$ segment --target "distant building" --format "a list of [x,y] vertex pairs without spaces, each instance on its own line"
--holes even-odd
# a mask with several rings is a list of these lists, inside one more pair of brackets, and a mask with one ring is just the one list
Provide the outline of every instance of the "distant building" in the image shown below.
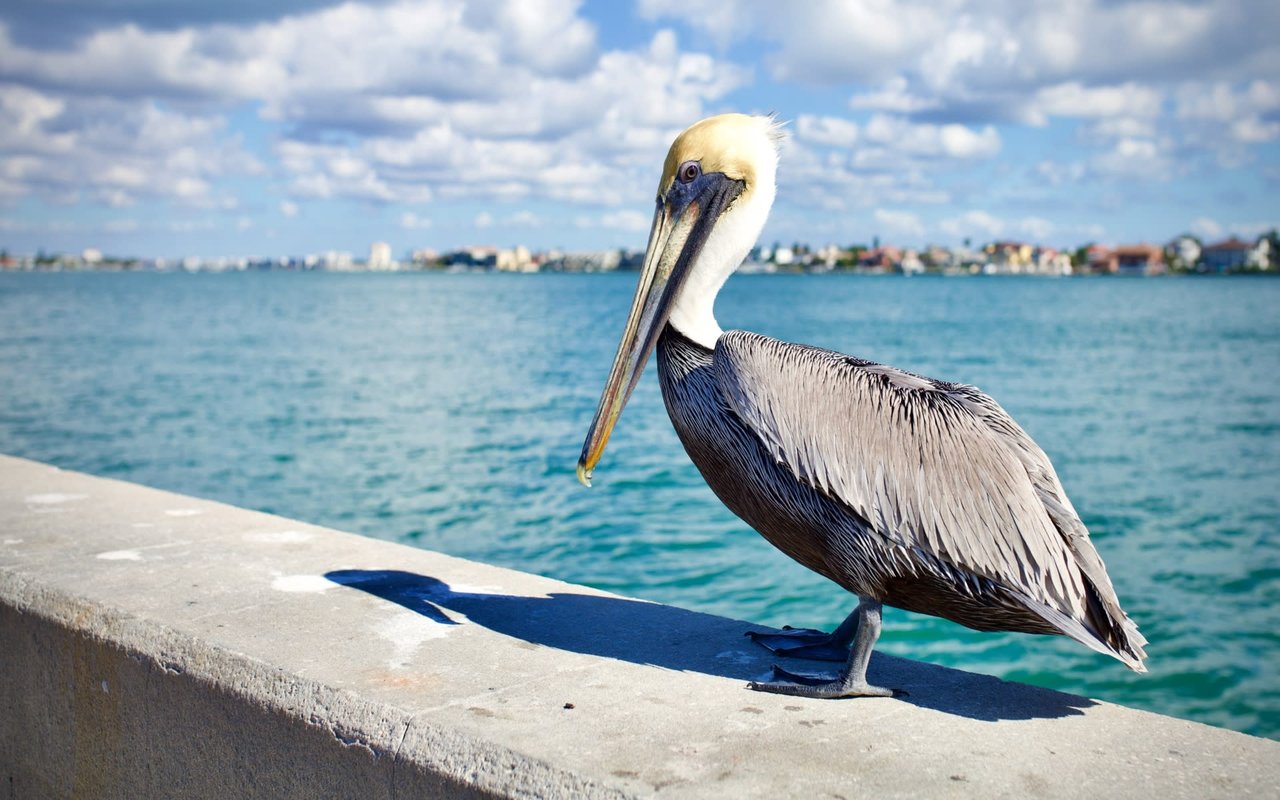
[[495,267],[498,271],[511,272],[534,272],[538,271],[538,265],[534,260],[530,251],[525,246],[518,246],[512,249],[504,249],[497,251],[495,259]]
[[1270,239],[1266,237],[1261,237],[1257,242],[1249,254],[1247,262],[1247,266],[1254,269],[1267,270],[1271,269],[1277,254],[1272,251],[1272,243]]
[[368,260],[366,265],[369,270],[382,271],[395,269],[397,265],[392,258],[391,246],[385,242],[378,241],[371,244]]
[[1243,269],[1248,263],[1250,254],[1255,246],[1234,237],[1205,247],[1202,253],[1202,269],[1207,272],[1216,273],[1223,273]]
[[887,246],[876,246],[862,254],[858,261],[857,271],[876,274],[888,272],[897,268],[903,257],[902,252],[898,247]]
[[1034,247],[1025,243],[1010,241],[989,243],[984,249],[987,259],[984,271],[990,274],[1020,274],[1032,271]]
[[1041,275],[1072,275],[1073,271],[1069,254],[1057,250],[1053,248],[1036,248],[1029,271]]
[[1146,244],[1116,246],[1112,248],[1096,246],[1090,249],[1089,253],[1091,270],[1098,273],[1128,275],[1150,275],[1163,274],[1165,270],[1163,251],[1160,247]]
[[319,263],[322,268],[327,271],[352,271],[355,267],[354,261],[351,253],[343,251],[328,251],[320,255]]

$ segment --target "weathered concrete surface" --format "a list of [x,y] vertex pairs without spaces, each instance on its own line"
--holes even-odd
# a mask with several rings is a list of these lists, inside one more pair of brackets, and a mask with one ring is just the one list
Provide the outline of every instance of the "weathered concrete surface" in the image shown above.
[[771,659],[743,638],[744,624],[306,525],[293,521],[0,456],[0,793],[13,797],[180,797],[611,796],[617,795],[724,796],[1209,797],[1280,796],[1280,743],[985,677],[883,656],[873,661],[873,678],[909,690],[909,698],[811,701],[747,692],[744,681],[766,674]]

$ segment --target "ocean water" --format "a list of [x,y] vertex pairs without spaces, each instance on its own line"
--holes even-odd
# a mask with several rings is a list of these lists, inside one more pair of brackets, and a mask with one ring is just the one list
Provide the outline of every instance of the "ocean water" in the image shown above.
[[[624,413],[590,492],[574,481],[575,462],[629,305],[634,275],[252,274],[0,274],[0,451],[679,605],[774,625],[832,626],[853,607],[850,595],[787,560],[723,508],[690,464],[666,418],[651,370]],[[1150,639],[1150,674],[1142,676],[1063,638],[976,633],[938,619],[887,609],[880,650],[1046,686],[1275,738],[1280,732],[1280,280],[1251,278],[1119,279],[972,279],[822,276],[740,276],[730,281],[717,307],[721,324],[828,347],[933,376],[978,385],[996,397],[1048,452],[1096,541],[1125,607]]]

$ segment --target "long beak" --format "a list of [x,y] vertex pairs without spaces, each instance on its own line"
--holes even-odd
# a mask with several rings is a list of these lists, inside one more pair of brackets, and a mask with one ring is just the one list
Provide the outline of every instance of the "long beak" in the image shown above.
[[705,175],[710,181],[700,192],[683,202],[670,195],[657,207],[636,292],[612,367],[578,461],[577,475],[580,482],[589,487],[592,473],[602,455],[615,423],[632,393],[671,313],[674,299],[719,215],[741,191],[741,183],[718,175]]

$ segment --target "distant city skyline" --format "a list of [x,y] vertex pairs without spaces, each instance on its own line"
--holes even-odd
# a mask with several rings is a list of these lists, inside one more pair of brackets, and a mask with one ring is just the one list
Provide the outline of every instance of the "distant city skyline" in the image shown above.
[[778,203],[760,242],[950,244],[1010,239],[1070,248],[1085,242],[1164,243],[1184,232],[1205,238],[1255,237],[1280,223],[1280,5],[1237,0],[1171,3],[875,0],[777,5],[756,0],[502,1],[184,3],[14,0],[0,8],[0,246],[16,253],[98,251],[147,258],[295,255],[329,250],[367,253],[370,241],[386,242],[394,259],[420,247],[444,250],[472,243],[579,251],[642,247],[662,159],[674,133],[705,115],[730,110],[777,113],[790,131],[780,165]]

